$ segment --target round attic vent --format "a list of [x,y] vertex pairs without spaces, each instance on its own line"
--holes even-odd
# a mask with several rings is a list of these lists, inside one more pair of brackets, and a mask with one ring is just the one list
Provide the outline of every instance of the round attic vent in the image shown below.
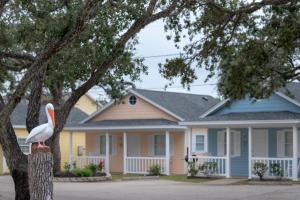
[[137,101],[137,100],[136,96],[133,95],[129,97],[129,104],[131,105],[135,105]]

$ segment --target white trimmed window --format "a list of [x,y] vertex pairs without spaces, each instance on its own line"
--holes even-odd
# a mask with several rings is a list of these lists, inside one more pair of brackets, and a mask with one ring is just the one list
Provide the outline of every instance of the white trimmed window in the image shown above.
[[[149,138],[149,152],[151,156],[164,156],[166,155],[165,148],[165,143],[166,135],[164,134],[158,134],[156,135],[151,135]],[[170,155],[172,156],[174,153],[174,138],[171,134],[170,136]]]
[[[116,137],[111,135],[109,137],[109,147],[110,155],[115,155],[116,153],[116,148],[117,150],[116,146],[117,142],[116,144]],[[106,153],[106,137],[105,135],[101,135],[99,138],[100,151],[100,155],[105,155]]]
[[207,152],[207,134],[203,134],[199,133],[200,134],[194,134],[193,137],[193,152],[198,153],[202,153]]
[[[232,130],[231,133],[230,141],[231,139],[230,156],[233,157],[237,157],[241,155],[241,133],[238,131]],[[226,144],[227,146],[226,135],[226,131],[219,131],[217,137],[217,152],[218,156],[225,156],[227,153],[226,149],[227,151]]]
[[31,150],[31,148],[30,144],[26,144],[26,142],[25,144],[26,138],[18,137],[17,140],[18,143],[22,152],[25,154],[30,154]]
[[277,136],[277,156],[280,157],[292,157],[293,155],[293,134],[291,130],[284,130],[282,131],[278,131]]

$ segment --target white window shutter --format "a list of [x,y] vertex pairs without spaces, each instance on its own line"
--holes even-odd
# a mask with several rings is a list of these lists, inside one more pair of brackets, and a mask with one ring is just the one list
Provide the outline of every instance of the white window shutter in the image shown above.
[[196,152],[196,136],[194,133],[192,136],[192,152]]
[[285,145],[284,147],[285,137],[285,133],[282,131],[278,131],[277,134],[277,157],[284,157],[284,153]]
[[96,139],[96,152],[90,153],[89,157],[90,156],[97,156],[101,155],[100,147],[101,143],[101,136],[97,136]]
[[232,135],[234,135],[234,156],[240,156],[241,154],[241,134],[240,132],[236,132]]
[[150,156],[154,156],[154,135],[150,135],[148,140],[149,144],[148,143],[149,152]]
[[217,135],[217,155],[220,156],[224,156],[225,154],[225,132],[218,132]]

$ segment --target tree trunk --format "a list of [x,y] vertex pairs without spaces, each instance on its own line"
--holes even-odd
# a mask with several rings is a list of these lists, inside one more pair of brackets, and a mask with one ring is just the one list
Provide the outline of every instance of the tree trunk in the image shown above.
[[53,168],[52,170],[53,164],[53,157],[50,151],[50,147],[37,148],[36,145],[33,145],[32,152],[28,157],[29,168],[28,169],[29,176],[30,196],[30,200],[52,200],[53,198]]
[[60,144],[59,137],[60,139],[60,134],[55,131],[57,131],[55,128],[53,136],[48,140],[47,144],[50,146],[52,154],[53,154],[53,159],[54,163],[53,168],[53,173],[55,174],[61,171],[61,159]]
[[16,169],[12,171],[11,170],[11,175],[13,179],[15,188],[15,200],[28,200],[30,199],[29,184],[28,179],[28,175],[27,171],[24,171]]

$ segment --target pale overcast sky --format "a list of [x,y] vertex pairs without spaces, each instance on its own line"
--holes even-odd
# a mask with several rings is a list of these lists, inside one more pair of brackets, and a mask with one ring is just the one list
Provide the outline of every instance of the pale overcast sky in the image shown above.
[[[140,44],[137,47],[137,56],[145,57],[178,53],[181,52],[175,47],[173,42],[166,39],[166,34],[164,30],[162,21],[158,21],[148,26],[144,29],[138,34]],[[167,57],[157,57],[153,58],[145,58],[144,62],[149,68],[149,74],[141,76],[141,82],[135,82],[137,88],[156,90],[163,90],[164,86],[169,82],[161,76],[158,71],[158,64],[164,62]],[[181,84],[179,79],[174,81],[175,83],[166,91],[172,91],[190,93],[211,95],[217,97],[217,92],[216,85],[207,85],[204,81],[208,73],[203,69],[199,69],[197,72],[198,79],[192,85],[190,91],[186,89],[182,88]],[[99,98],[99,89],[92,89],[89,93],[96,98]],[[216,83],[216,80],[211,80],[207,83]],[[184,42],[181,43],[184,44]]]

